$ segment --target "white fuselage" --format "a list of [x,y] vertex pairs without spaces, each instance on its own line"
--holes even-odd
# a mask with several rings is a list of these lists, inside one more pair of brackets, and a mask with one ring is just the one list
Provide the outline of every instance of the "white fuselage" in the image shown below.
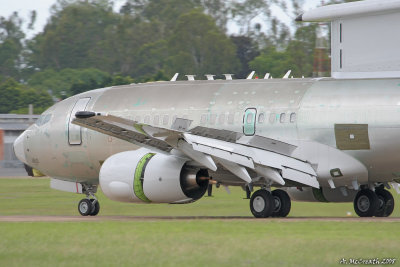
[[[199,126],[243,132],[243,116],[247,108],[254,108],[258,111],[254,134],[288,142],[311,141],[337,149],[338,132],[335,132],[335,125],[367,125],[368,146],[359,143],[361,149],[346,149],[341,151],[361,162],[368,171],[369,182],[389,182],[400,175],[400,79],[343,80],[325,79],[275,79],[269,80],[198,81],[184,82],[158,82],[114,87],[95,90],[71,97],[58,103],[42,114],[45,122],[41,125],[32,125],[21,138],[24,148],[23,162],[54,178],[73,181],[97,184],[101,164],[110,156],[119,152],[138,149],[136,145],[90,130],[70,124],[73,109],[79,99],[88,98],[86,110],[98,112],[104,112],[155,126],[169,128],[176,117],[193,120],[191,127]],[[80,144],[71,144],[71,138],[80,138]]]

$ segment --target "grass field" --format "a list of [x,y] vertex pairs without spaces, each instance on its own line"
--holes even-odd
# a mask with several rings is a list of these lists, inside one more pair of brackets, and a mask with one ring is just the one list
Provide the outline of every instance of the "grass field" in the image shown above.
[[[271,220],[222,220],[193,219],[189,220],[152,220],[73,222],[0,222],[0,266],[132,266],[205,266],[336,266],[341,258],[397,258],[400,245],[400,222],[364,221],[358,222]],[[83,196],[49,189],[49,179],[0,179],[0,215],[77,215],[77,203]],[[152,216],[251,216],[248,200],[243,200],[244,193],[241,189],[231,188],[232,193],[228,195],[223,188],[214,190],[214,197],[206,197],[193,204],[183,205],[140,205],[112,202],[99,193],[101,208],[99,217],[110,215]],[[345,217],[348,210],[354,214],[351,204],[293,203],[291,216],[301,217],[310,216]],[[396,206],[394,216],[400,217],[399,210]]]

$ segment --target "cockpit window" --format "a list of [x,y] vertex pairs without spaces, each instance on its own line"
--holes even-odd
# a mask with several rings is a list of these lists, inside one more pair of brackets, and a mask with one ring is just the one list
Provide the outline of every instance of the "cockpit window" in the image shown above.
[[52,116],[52,114],[42,114],[35,123],[37,126],[41,126],[49,122]]

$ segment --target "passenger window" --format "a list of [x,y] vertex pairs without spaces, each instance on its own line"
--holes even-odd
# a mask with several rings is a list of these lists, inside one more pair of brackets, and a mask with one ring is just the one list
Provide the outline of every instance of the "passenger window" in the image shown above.
[[207,114],[202,114],[200,123],[203,125],[205,125],[207,120]]
[[269,118],[269,122],[272,124],[275,122],[276,118],[276,114],[275,113],[271,113]]
[[219,124],[221,124],[221,125],[225,123],[225,114],[221,114],[219,117]]
[[217,115],[215,114],[211,114],[210,119],[210,124],[214,125],[216,121]]
[[228,116],[228,123],[230,124],[234,124],[234,114],[232,113],[231,112]]
[[292,123],[296,122],[296,113],[291,113],[290,116],[290,122]]
[[163,120],[163,125],[168,125],[169,119],[169,115],[164,115]]
[[155,115],[153,121],[154,125],[158,125],[159,123],[159,115]]
[[280,116],[280,121],[281,123],[285,123],[286,119],[286,114],[285,113],[281,113]]
[[144,118],[144,122],[145,124],[149,124],[150,120],[150,116],[148,115],[147,114]]
[[264,123],[265,118],[265,114],[264,113],[260,113],[258,117],[258,123],[260,123],[260,124]]

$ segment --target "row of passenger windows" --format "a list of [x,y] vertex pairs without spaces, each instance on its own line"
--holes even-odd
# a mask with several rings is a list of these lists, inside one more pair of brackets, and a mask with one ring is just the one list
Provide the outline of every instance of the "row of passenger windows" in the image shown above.
[[[144,123],[147,124],[153,123],[151,124],[156,125],[161,125],[166,126],[168,125],[170,120],[170,116],[168,115],[159,116],[161,115],[155,115],[153,116],[153,120],[151,123],[151,117],[150,115],[146,115],[145,117],[144,115]],[[140,122],[141,121],[141,117],[136,115],[135,120],[136,121]],[[173,122],[176,118],[178,116],[174,115],[171,122]]]
[[[224,114],[220,114],[218,115],[214,113],[212,114],[202,114],[201,117],[200,124],[203,125],[207,124],[207,120],[209,117],[208,123],[212,125],[217,124],[222,125],[226,123],[233,125],[234,123],[235,115],[234,113]],[[274,113],[270,113],[269,118],[269,123],[273,124],[278,121],[281,123],[288,123],[286,122],[295,123],[296,121],[296,113],[279,113],[281,114]],[[164,115],[162,116],[158,115],[154,115],[152,122],[149,114],[144,117],[144,123],[147,124],[160,125],[167,126],[171,122],[172,124],[177,117],[176,115],[172,117],[172,120],[170,121],[170,115]],[[257,123],[260,124],[265,123],[266,117],[266,113],[258,113]],[[254,119],[251,113],[247,118],[247,123],[252,123]],[[141,122],[141,116],[136,116],[135,121]],[[185,118],[188,116],[182,116]]]

